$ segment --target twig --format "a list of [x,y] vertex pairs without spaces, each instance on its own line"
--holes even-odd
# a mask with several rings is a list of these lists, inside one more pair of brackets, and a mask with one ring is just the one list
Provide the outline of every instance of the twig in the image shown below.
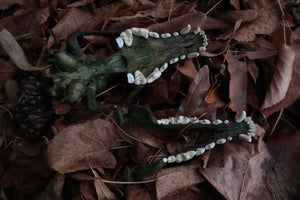
[[215,9],[223,0],[221,0],[213,6],[210,10],[205,13],[205,15],[207,15]]

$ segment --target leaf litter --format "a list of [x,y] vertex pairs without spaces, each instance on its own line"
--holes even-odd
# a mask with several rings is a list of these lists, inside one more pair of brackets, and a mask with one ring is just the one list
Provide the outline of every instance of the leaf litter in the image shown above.
[[[0,95],[1,99],[0,112],[1,152],[0,162],[1,176],[1,197],[8,199],[77,199],[83,196],[87,199],[166,199],[201,196],[205,199],[271,199],[292,199],[298,196],[296,187],[297,179],[291,172],[298,173],[299,161],[296,156],[299,152],[299,126],[296,119],[300,116],[297,107],[300,95],[299,84],[299,15],[298,8],[295,4],[288,2],[266,0],[262,1],[248,0],[247,2],[235,1],[182,2],[173,0],[167,1],[71,1],[53,1],[27,2],[15,0],[1,2],[0,43],[7,55],[0,53]],[[71,33],[81,30],[122,30],[132,27],[141,27],[161,33],[178,31],[186,26],[189,23],[194,31],[198,26],[206,32],[209,44],[206,52],[202,52],[199,59],[190,59],[166,70],[161,78],[146,87],[134,103],[149,107],[157,117],[168,117],[176,115],[203,116],[213,119],[223,115],[233,119],[245,109],[256,123],[256,137],[250,145],[239,141],[230,142],[218,146],[200,158],[181,165],[164,169],[154,176],[152,182],[129,185],[122,184],[122,168],[129,163],[131,167],[145,166],[168,154],[197,143],[198,139],[205,138],[205,133],[167,131],[163,129],[151,128],[132,123],[119,128],[111,117],[113,112],[101,115],[86,112],[83,106],[74,107],[52,98],[55,113],[60,116],[52,127],[54,136],[44,136],[41,141],[33,143],[21,138],[11,118],[16,112],[16,104],[20,96],[18,86],[21,77],[30,72],[42,77],[41,71],[50,66],[48,59],[56,51],[64,49],[66,39]],[[79,41],[86,50],[102,57],[113,50],[110,38],[86,37]],[[123,99],[126,92],[118,89],[97,98],[99,105],[104,106],[114,99]],[[277,125],[272,132],[267,128],[273,124],[275,119]],[[47,48],[41,53],[46,44],[48,40]]]

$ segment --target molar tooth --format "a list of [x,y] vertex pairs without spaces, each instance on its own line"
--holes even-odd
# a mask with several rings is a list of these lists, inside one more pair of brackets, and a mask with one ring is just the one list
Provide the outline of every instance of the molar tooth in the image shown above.
[[201,46],[200,48],[199,46],[199,51],[206,51],[206,47],[205,46]]
[[222,138],[220,140],[219,138],[216,142],[216,144],[224,144],[226,141],[226,139]]
[[163,158],[163,162],[166,163],[168,162],[168,158]]
[[132,34],[132,30],[130,29],[128,29],[126,30],[120,34],[120,36],[123,40],[125,42],[126,46],[131,46],[132,44],[133,38]]
[[134,35],[144,37],[146,39],[149,37],[148,33],[149,35],[149,30],[144,28],[138,28],[134,27],[130,29],[132,30],[132,32]]
[[218,125],[223,123],[222,120],[218,119],[214,121],[213,120],[212,124],[217,125]]
[[177,124],[177,120],[178,122],[177,117],[169,117],[169,122],[172,124]]
[[160,68],[160,70],[159,68],[160,72],[164,72],[167,68],[168,67],[168,63],[164,63]]
[[190,118],[186,117],[183,116],[183,123],[186,124],[190,123]]
[[252,141],[251,136],[244,134],[239,134],[238,138],[241,140],[248,141],[246,142],[251,142]]
[[205,151],[205,148],[197,148],[196,151],[196,156],[202,155]]
[[246,133],[248,134],[247,135],[251,136],[249,137],[254,137],[255,135],[255,133],[250,131]]
[[136,70],[134,74],[135,78],[134,84],[135,83],[137,85],[142,85],[147,83],[147,80],[141,71],[137,70]]
[[196,152],[192,150],[189,151],[184,153],[183,154],[185,158],[185,161],[189,160],[193,158],[195,156]]
[[182,60],[184,60],[186,57],[186,55],[181,55],[180,58]]
[[174,163],[176,161],[176,157],[174,156],[170,156],[166,159],[168,159],[168,163]]
[[249,116],[245,118],[246,123],[247,122],[251,122],[252,120],[250,116]]
[[183,159],[185,159],[183,154],[177,154],[176,157],[176,162],[179,163],[183,161],[185,160]]
[[233,139],[233,138],[229,136],[228,138],[227,136],[227,140],[230,141]]
[[134,83],[135,79],[133,74],[131,73],[127,73],[127,80],[129,84],[130,84]]
[[200,122],[198,118],[196,117],[194,117],[190,119],[193,123],[199,123]]
[[224,120],[224,124],[228,124],[230,122],[228,120]]
[[179,33],[178,32],[174,32],[173,35],[174,37],[175,35],[175,37],[179,35]]
[[124,46],[124,42],[122,38],[121,37],[117,37],[116,40],[116,42],[119,48],[122,48]]
[[199,56],[199,53],[197,52],[194,52],[187,54],[187,57],[190,58],[194,58]]
[[147,77],[147,83],[151,83],[157,79],[161,76],[161,71],[157,68],[155,68],[153,72],[148,76]]
[[157,124],[162,124],[162,121],[161,120],[157,120]]
[[200,27],[196,27],[198,28],[195,30],[194,29],[194,34],[196,34],[200,33],[201,30]]
[[235,119],[235,122],[240,123],[245,120],[246,116],[246,112],[245,111],[241,111],[243,112]]
[[180,116],[182,115],[178,116],[177,121],[178,124],[183,124],[184,122],[184,116]]
[[169,33],[165,33],[161,34],[162,39],[163,38],[167,38],[171,37],[171,34]]
[[213,142],[211,143],[206,145],[205,148],[207,150],[209,150],[215,147],[215,143]]
[[181,33],[179,34],[185,34],[189,33],[191,29],[191,25],[189,24],[179,32]]
[[205,32],[203,31],[198,32],[201,34],[199,35],[205,36]]
[[169,123],[169,119],[161,119],[161,124],[168,125]]
[[178,60],[178,57],[172,59],[168,62],[171,64],[175,64],[174,63],[178,62],[179,58]]
[[160,37],[158,33],[156,32],[149,32],[149,36],[155,38],[159,38]]

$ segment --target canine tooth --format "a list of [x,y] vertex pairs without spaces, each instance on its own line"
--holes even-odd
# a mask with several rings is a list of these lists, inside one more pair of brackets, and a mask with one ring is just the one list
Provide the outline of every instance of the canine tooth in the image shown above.
[[198,34],[201,30],[198,26],[196,30],[194,30],[194,34]]
[[164,63],[160,68],[160,70],[159,68],[160,72],[164,72],[167,68],[168,67],[168,63]]
[[171,64],[175,64],[174,63],[178,62],[179,58],[178,60],[178,57],[172,59],[168,62]]
[[189,24],[179,32],[181,33],[179,34],[185,34],[189,33],[191,29],[191,25]]
[[176,157],[176,162],[179,163],[183,161],[185,160],[183,159],[185,159],[183,154],[177,154]]
[[196,152],[192,150],[184,153],[182,154],[186,157],[185,158],[186,161],[191,159],[195,156]]
[[130,84],[134,83],[135,79],[133,74],[131,73],[127,73],[127,80],[129,84]]
[[213,120],[212,124],[217,125],[218,125],[223,123],[222,120],[218,119],[214,121]]
[[184,60],[186,57],[186,55],[181,55],[180,58],[182,60]]
[[197,52],[194,52],[187,54],[187,57],[190,58],[194,58],[199,56],[199,53]]
[[150,37],[157,38],[159,38],[160,37],[158,33],[156,32],[150,32],[148,33]]
[[228,138],[227,136],[227,140],[230,141],[233,139],[233,138],[229,136]]
[[219,138],[216,142],[216,144],[224,144],[226,141],[226,139],[222,138],[220,140]]
[[215,147],[215,143],[213,142],[211,143],[206,145],[205,148],[207,150],[209,150]]
[[240,123],[245,120],[246,116],[246,112],[245,111],[241,111],[243,112],[235,119],[235,122]]
[[196,151],[196,156],[202,155],[205,151],[205,148],[197,148]]
[[201,46],[200,48],[199,46],[199,51],[206,51],[206,47],[205,46]]
[[140,85],[148,83],[147,82],[147,80],[141,71],[137,70],[136,70],[134,74],[135,78],[134,84],[135,83],[136,85]]
[[168,163],[172,163],[176,161],[176,157],[174,156],[169,156],[168,159]]
[[230,122],[228,120],[224,120],[224,124],[228,124]]
[[139,28],[133,27],[132,30],[132,32],[134,35],[144,37],[146,40],[149,36],[148,33],[149,35],[149,30],[144,28]]
[[167,158],[163,158],[163,162],[166,163],[168,162],[168,159]]
[[119,48],[122,48],[124,46],[124,42],[122,38],[121,37],[117,37],[116,40],[116,42]]
[[132,44],[133,38],[132,34],[132,30],[130,29],[128,29],[126,30],[120,34],[120,36],[123,40],[126,45],[127,46],[131,46]]
[[169,123],[169,119],[161,119],[161,124],[168,125]]
[[161,76],[161,71],[157,68],[155,68],[153,72],[148,76],[147,77],[147,83],[151,83],[157,79]]
[[162,39],[163,38],[167,38],[171,37],[171,34],[169,33],[165,33],[161,34]]
[[179,33],[178,32],[174,32],[173,35],[174,37],[175,35],[175,37],[179,35]]
[[251,142],[252,141],[251,136],[244,134],[239,134],[238,138],[241,140],[248,141],[246,142]]
[[246,135],[248,135],[252,137],[256,136],[255,135],[255,133],[250,131],[246,133],[248,134]]

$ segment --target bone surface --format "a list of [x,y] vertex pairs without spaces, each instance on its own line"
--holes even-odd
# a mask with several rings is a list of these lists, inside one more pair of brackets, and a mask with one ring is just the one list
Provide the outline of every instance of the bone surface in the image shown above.
[[116,40],[116,42],[119,48],[122,48],[124,46],[124,42],[122,38],[121,37],[117,37]]
[[134,83],[135,79],[133,74],[129,73],[127,73],[127,80],[129,84],[130,84]]
[[185,34],[189,33],[191,29],[191,25],[189,24],[179,32],[181,33],[179,34]]
[[134,74],[135,78],[134,84],[135,83],[136,85],[140,85],[148,83],[147,82],[147,80],[141,71],[137,70],[136,70]]
[[153,72],[147,77],[147,83],[151,83],[157,79],[161,76],[161,71],[157,68],[155,68]]
[[130,29],[128,29],[126,30],[120,34],[120,36],[123,40],[125,42],[126,46],[131,46],[132,44],[133,38],[132,34],[132,30]]
[[147,39],[149,36],[149,30],[144,28],[134,28],[136,27],[132,28],[132,32],[134,35],[143,37]]

